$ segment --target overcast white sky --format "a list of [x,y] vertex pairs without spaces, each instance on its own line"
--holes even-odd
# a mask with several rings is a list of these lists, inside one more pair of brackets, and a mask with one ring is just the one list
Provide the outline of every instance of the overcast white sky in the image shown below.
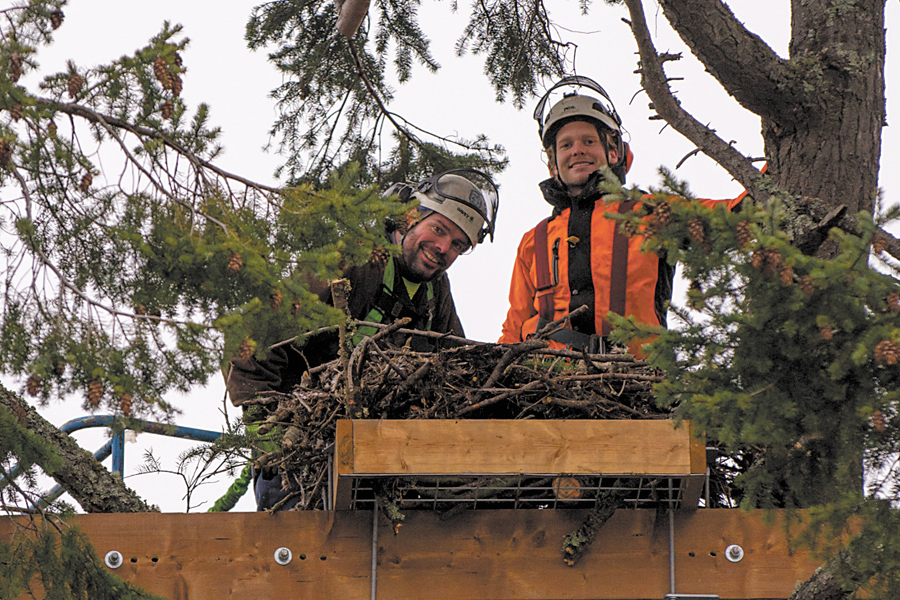
[[[126,3],[119,0],[71,0],[53,46],[37,55],[45,74],[62,70],[68,57],[84,68],[104,63],[138,48],[159,31],[164,20],[181,23],[191,42],[183,57],[189,71],[184,78],[184,98],[193,106],[202,101],[212,105],[212,122],[223,127],[225,153],[219,165],[255,180],[273,183],[271,175],[281,161],[276,154],[263,152],[276,111],[268,92],[281,82],[281,75],[268,63],[264,52],[251,53],[243,42],[244,27],[255,0],[162,0]],[[432,51],[443,66],[436,75],[417,67],[411,83],[397,87],[396,101],[390,107],[417,125],[441,135],[470,138],[479,132],[507,148],[511,165],[497,180],[501,188],[496,240],[459,259],[449,272],[459,313],[469,338],[496,341],[507,307],[508,284],[518,240],[549,211],[535,185],[547,175],[531,114],[536,100],[519,112],[510,103],[498,104],[483,73],[481,57],[454,58],[453,46],[465,23],[465,15],[450,13],[448,2],[423,5],[422,27],[433,39]],[[580,16],[577,2],[554,0],[551,15],[577,45],[576,73],[596,79],[611,95],[629,133],[636,158],[628,180],[644,187],[658,184],[657,168],[662,164],[672,168],[693,146],[659,121],[649,121],[646,95],[640,94],[634,42],[621,18],[627,15],[626,9],[595,2],[588,17]],[[644,0],[659,50],[684,51],[685,61],[669,64],[668,75],[686,78],[673,86],[685,107],[748,155],[762,156],[759,120],[741,109],[699,66],[670,29],[655,2]],[[900,175],[895,166],[900,158],[900,38],[900,2],[887,2],[888,56],[886,66],[889,127],[884,129],[881,185],[889,202],[900,202]],[[186,445],[143,433],[136,444],[126,447],[126,480],[142,497],[168,511],[184,511],[180,483],[175,477],[155,476],[131,477],[145,447],[151,447],[174,468],[174,456]],[[734,0],[728,3],[743,22],[782,56],[786,56],[790,18],[788,0]],[[221,430],[224,385],[218,380],[186,397],[169,399],[186,412],[178,424]],[[700,197],[723,198],[736,196],[742,189],[706,157],[691,158],[677,173]],[[62,406],[51,406],[43,413],[57,425],[80,414],[81,399],[71,399]],[[91,452],[103,443],[102,432],[84,432],[75,435]],[[197,496],[212,501],[222,493],[229,482],[224,479]],[[250,493],[238,508],[254,510]]]

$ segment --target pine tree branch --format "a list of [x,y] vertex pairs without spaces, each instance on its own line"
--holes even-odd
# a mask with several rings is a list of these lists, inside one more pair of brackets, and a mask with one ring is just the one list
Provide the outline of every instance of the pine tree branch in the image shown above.
[[[667,20],[710,74],[746,109],[762,117],[778,120],[792,119],[792,115],[784,113],[784,107],[796,106],[805,102],[804,90],[791,88],[791,92],[786,92],[785,85],[792,80],[787,73],[787,61],[783,60],[759,37],[745,28],[725,3],[719,0],[662,0],[660,4]],[[787,97],[791,103],[784,103]]]
[[683,108],[671,92],[662,65],[663,61],[653,44],[646,21],[641,0],[624,0],[630,12],[631,18],[631,28],[639,49],[641,82],[658,114],[677,131],[691,141],[703,152],[719,164],[747,189],[755,200],[764,205],[768,203],[771,194],[760,186],[765,177],[754,167],[750,158],[744,156],[716,134],[714,130],[702,124]]
[[34,97],[35,105],[66,114],[83,118],[88,121],[105,127],[125,130],[139,137],[158,140],[179,154],[185,157],[198,168],[206,169],[226,179],[238,182],[248,187],[279,194],[282,190],[261,184],[224,170],[196,155],[176,142],[159,130],[133,124],[113,116],[100,114],[87,107],[74,103],[63,103],[48,98]]
[[[196,326],[196,323],[173,320],[154,315],[139,315],[133,312],[125,312],[104,304],[92,298],[67,278],[65,274],[37,247],[31,246],[31,251],[41,264],[52,271],[62,286],[70,291],[86,303],[102,310],[115,317],[125,317],[135,320],[144,320],[154,322],[166,323],[177,326]],[[32,203],[26,182],[17,169],[10,169],[13,175],[19,183],[26,201],[27,210],[30,215]]]

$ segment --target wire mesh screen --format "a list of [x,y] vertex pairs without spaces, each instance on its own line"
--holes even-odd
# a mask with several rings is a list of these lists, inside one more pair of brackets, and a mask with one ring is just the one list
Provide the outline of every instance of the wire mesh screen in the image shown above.
[[599,499],[611,492],[619,493],[621,505],[630,508],[681,508],[687,479],[683,477],[659,476],[626,477],[594,476],[570,476],[514,475],[516,476],[468,477],[457,476],[404,478],[392,477],[353,477],[351,509],[371,509],[376,495],[391,499],[399,509],[427,509],[441,511],[456,509],[589,509],[594,507]]

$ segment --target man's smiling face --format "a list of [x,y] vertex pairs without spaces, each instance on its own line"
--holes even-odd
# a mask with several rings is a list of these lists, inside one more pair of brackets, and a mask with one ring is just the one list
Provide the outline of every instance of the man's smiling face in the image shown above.
[[401,274],[410,281],[419,283],[433,280],[447,269],[459,255],[470,248],[469,240],[460,228],[441,214],[431,213],[411,229],[402,240],[402,252],[400,258]]
[[559,178],[567,187],[570,194],[577,195],[582,191],[591,174],[608,165],[608,158],[615,163],[618,158],[616,149],[611,149],[609,158],[606,148],[602,141],[594,124],[586,121],[574,121],[562,126],[556,136],[555,145],[556,171],[551,164],[551,173]]

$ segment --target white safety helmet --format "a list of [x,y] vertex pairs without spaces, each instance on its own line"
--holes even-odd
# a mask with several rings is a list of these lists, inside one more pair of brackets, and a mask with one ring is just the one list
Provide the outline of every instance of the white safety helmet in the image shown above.
[[[544,149],[553,148],[558,131],[566,124],[573,121],[587,121],[611,131],[620,162],[616,165],[609,165],[614,169],[625,164],[627,152],[622,136],[622,123],[609,96],[601,86],[589,78],[581,76],[570,76],[561,80],[548,90],[537,105],[533,115],[538,124],[538,132]],[[553,92],[564,87],[572,88],[571,92],[564,92],[562,98],[556,102],[547,111],[547,106]],[[580,95],[577,90],[583,87],[599,94],[599,98],[589,95]],[[600,137],[605,147],[607,143],[605,136]]]
[[469,239],[472,247],[482,242],[489,234],[492,242],[498,206],[498,192],[496,186],[488,175],[476,170],[467,168],[450,170],[430,177],[420,182],[412,194],[419,202],[419,208],[434,211],[448,219],[459,227]]

